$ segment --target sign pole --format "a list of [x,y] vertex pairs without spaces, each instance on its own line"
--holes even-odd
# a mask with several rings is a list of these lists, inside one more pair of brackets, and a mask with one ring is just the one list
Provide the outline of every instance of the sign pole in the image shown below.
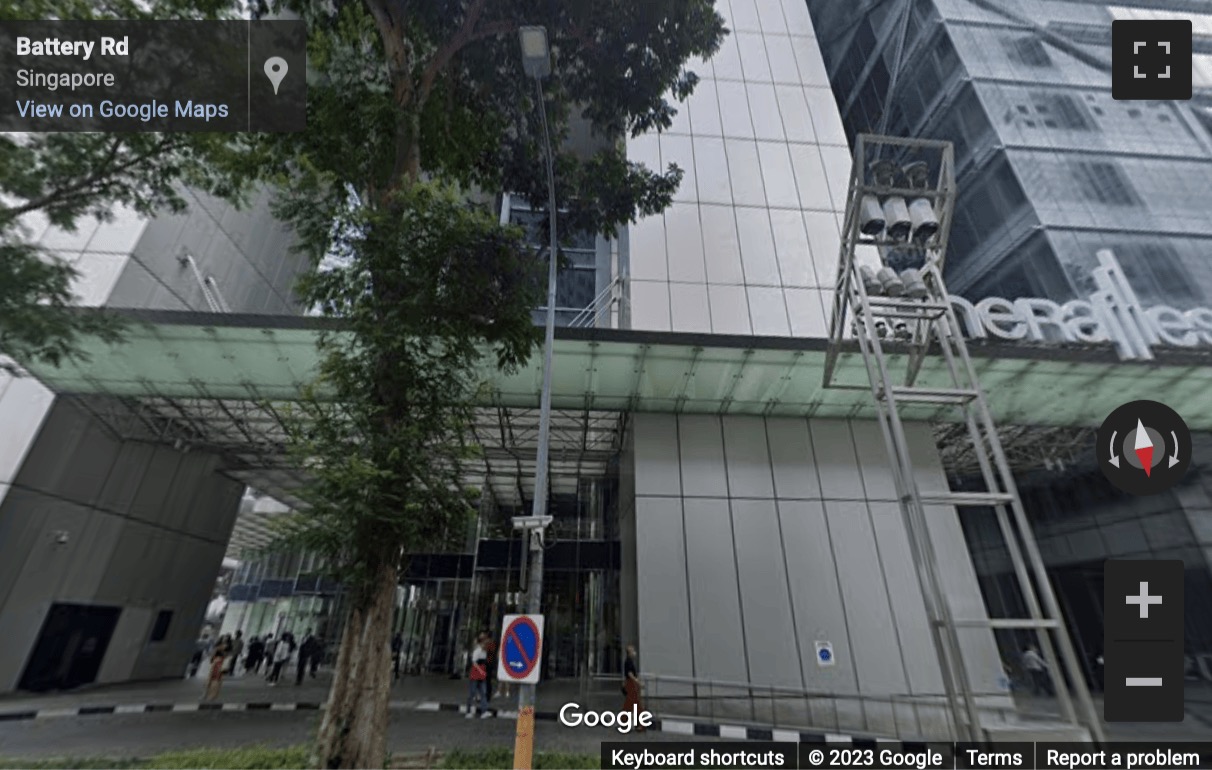
[[[518,714],[515,737],[514,770],[533,770],[534,713],[536,684],[527,683],[520,686]],[[541,614],[541,597],[544,553],[542,543],[541,530],[530,530],[531,548],[530,570],[527,593],[527,612],[536,615]],[[536,488],[535,509],[539,508],[539,500],[545,497],[545,489],[542,493]],[[541,648],[536,654],[541,654]]]
[[[551,411],[552,367],[557,279],[558,239],[556,223],[557,211],[554,172],[555,158],[547,123],[546,109],[541,80],[535,77],[547,164],[549,230],[550,244],[548,251],[549,264],[545,332],[543,382],[541,396],[533,507],[533,517],[540,522],[547,516],[548,470]],[[520,691],[514,762],[514,770],[532,770],[533,753],[535,684],[523,684]],[[530,537],[530,554],[527,596],[527,612],[536,616],[541,613],[544,555],[542,525],[528,532]]]
[[[533,763],[534,714],[533,703],[533,692],[539,678],[541,669],[544,620],[540,614],[505,615],[498,654],[498,680],[503,681],[512,681],[519,684],[521,697],[516,726],[514,764],[515,770],[530,770]],[[521,699],[527,693],[531,693],[531,700],[525,704]]]

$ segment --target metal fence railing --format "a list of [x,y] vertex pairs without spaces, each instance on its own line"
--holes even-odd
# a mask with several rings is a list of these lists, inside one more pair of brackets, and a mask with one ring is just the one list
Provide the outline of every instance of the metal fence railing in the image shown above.
[[[871,695],[813,691],[795,687],[697,679],[680,676],[641,674],[644,683],[643,706],[659,718],[696,717],[742,725],[833,733],[856,733],[907,740],[950,741],[957,735],[951,710],[944,695],[893,694]],[[1020,710],[1007,691],[976,693],[984,727],[1021,726],[1026,722],[1051,723],[1056,715],[1043,712],[1033,713]],[[612,680],[617,688],[619,677],[597,677]]]

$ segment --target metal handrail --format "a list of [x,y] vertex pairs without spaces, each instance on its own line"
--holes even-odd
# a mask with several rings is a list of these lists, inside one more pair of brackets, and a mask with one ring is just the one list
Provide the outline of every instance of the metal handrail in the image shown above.
[[[718,687],[724,689],[759,690],[763,692],[772,692],[813,697],[833,697],[909,703],[922,702],[934,702],[944,697],[942,693],[935,695],[927,695],[907,693],[874,695],[854,693],[842,693],[781,685],[768,685],[750,682],[736,682],[724,680],[708,680],[674,675],[648,674],[641,674],[640,679],[674,683]],[[1005,697],[1007,693],[1001,690],[982,692],[975,692],[976,695]]]
[[574,327],[588,326],[596,321],[602,311],[610,306],[608,301],[604,307],[599,308],[599,304],[604,300],[613,299],[612,295],[615,289],[620,283],[620,278],[616,277],[611,280],[593,300],[576,314],[566,326]]
[[[934,721],[945,723],[948,731],[956,732],[944,693],[929,695],[906,693],[879,694],[839,693],[785,685],[773,685],[658,674],[640,674],[645,689],[644,708],[659,715],[662,702],[693,701],[693,714],[700,714],[699,704],[704,702],[713,721],[719,706],[728,702],[749,701],[749,719],[741,719],[734,714],[727,717],[734,722],[790,729],[802,728],[842,732],[847,730],[884,735],[891,731],[897,739],[944,739],[938,734],[923,735],[918,707],[928,707],[935,711]],[[1000,716],[1005,722],[1036,719],[1047,722],[1054,721],[1055,714],[1022,711],[1015,705],[980,704],[983,713]],[[777,704],[788,701],[804,701],[803,718],[780,716]],[[867,709],[880,704],[891,710],[881,725],[875,723]],[[669,695],[659,693],[661,683],[693,688],[690,693]],[[1007,698],[1011,694],[1003,690],[974,692],[973,696]],[[857,713],[843,715],[846,703],[857,705]],[[899,712],[896,706],[913,708],[911,717]],[[759,701],[769,700],[769,706],[759,713]],[[672,710],[668,717],[686,716]],[[769,713],[769,722],[758,718]],[[832,711],[832,718],[820,715]]]

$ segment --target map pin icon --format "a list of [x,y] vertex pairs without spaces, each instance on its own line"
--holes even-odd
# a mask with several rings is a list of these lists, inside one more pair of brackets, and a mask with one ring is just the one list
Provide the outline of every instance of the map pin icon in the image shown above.
[[280,84],[288,72],[288,66],[286,61],[280,57],[270,57],[265,62],[264,67],[264,71],[273,86],[275,95],[277,95]]

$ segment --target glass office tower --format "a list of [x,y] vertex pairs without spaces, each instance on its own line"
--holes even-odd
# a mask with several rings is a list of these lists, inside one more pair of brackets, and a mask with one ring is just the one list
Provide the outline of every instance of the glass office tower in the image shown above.
[[[1116,102],[1110,90],[1110,25],[1114,19],[1154,16],[1196,18],[1196,51],[1212,51],[1212,3],[1176,3],[1173,14],[1157,11],[1165,2],[1150,2],[1151,12],[1093,2],[1038,0],[1010,3],[981,0],[914,0],[904,27],[901,2],[880,3],[858,18],[847,5],[814,0],[808,3],[822,34],[822,49],[848,134],[877,131],[894,73],[896,82],[885,123],[885,133],[946,139],[956,144],[959,196],[947,264],[950,290],[970,298],[1035,296],[1061,300],[1090,295],[1096,250],[1112,249],[1144,304],[1164,303],[1184,309],[1207,304],[1212,295],[1212,208],[1205,203],[1212,165],[1209,112],[1200,106],[1212,91],[1212,71],[1203,54],[1195,73],[1196,102]],[[1198,5],[1207,5],[1206,17],[1190,12]]]
[[[1115,4],[1083,0],[915,0],[870,3],[862,13],[832,0],[807,0],[848,137],[865,132],[944,139],[955,143],[959,195],[946,267],[949,289],[975,302],[983,297],[1043,297],[1059,302],[1091,295],[1098,250],[1111,249],[1144,305],[1163,304],[1186,310],[1212,302],[1212,141],[1212,2],[1155,0]],[[1091,681],[1099,685],[1102,636],[1102,562],[1108,558],[1180,558],[1187,564],[1188,703],[1212,701],[1212,641],[1209,564],[1212,559],[1212,507],[1204,454],[1209,439],[1196,437],[1195,464],[1182,485],[1164,495],[1135,499],[1119,493],[1101,476],[1088,435],[1073,444],[1083,449],[1021,475],[1020,488]],[[1111,94],[1111,24],[1115,19],[1192,19],[1194,34],[1194,98],[1190,101],[1113,101]],[[1009,566],[985,550],[991,536],[965,522],[991,614],[1013,613],[1020,598],[1007,591]],[[1057,455],[1057,446],[1040,443],[1039,457]]]

